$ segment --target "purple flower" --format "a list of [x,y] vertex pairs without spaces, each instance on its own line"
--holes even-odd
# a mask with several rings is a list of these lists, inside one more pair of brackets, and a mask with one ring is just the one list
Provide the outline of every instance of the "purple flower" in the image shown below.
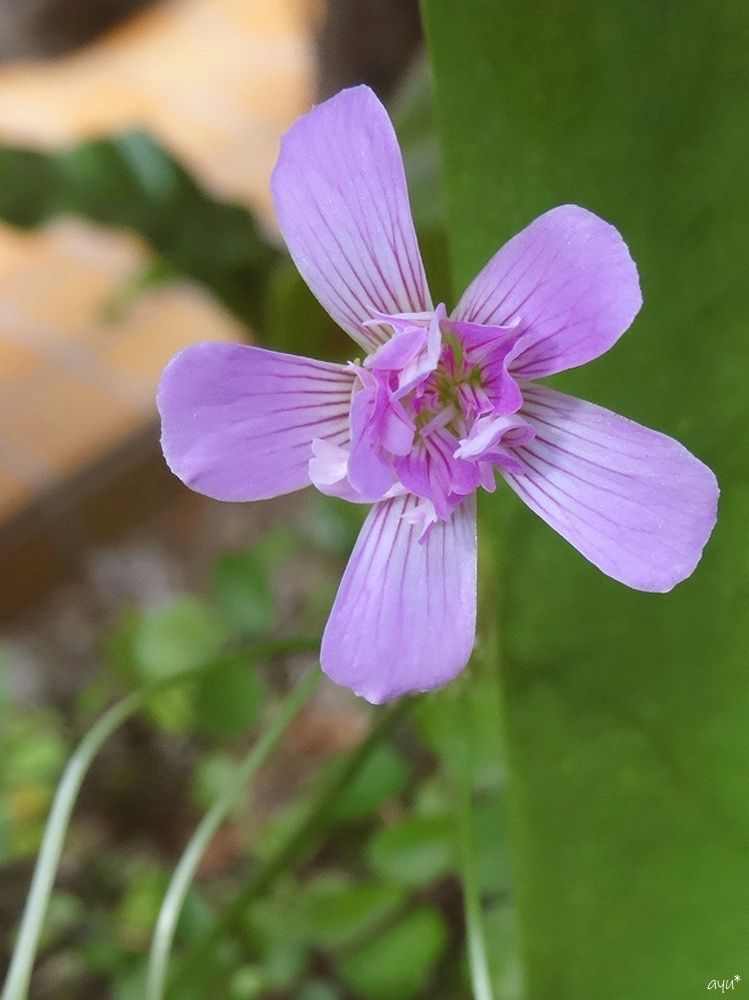
[[412,222],[401,155],[387,113],[369,88],[359,87],[340,93],[301,118],[285,136],[271,183],[278,221],[297,268],[323,306],[363,350],[363,358],[344,366],[235,344],[205,343],[184,349],[165,369],[159,391],[164,453],[171,468],[189,487],[219,500],[246,501],[276,496],[313,484],[324,493],[373,505],[342,580],[322,641],[321,663],[328,676],[375,703],[442,685],[464,668],[474,643],[476,602],[476,489],[494,490],[496,473],[544,520],[608,576],[640,590],[666,592],[692,572],[715,522],[718,490],[714,474],[674,440],[594,405],[536,384],[535,380],[582,364],[606,352],[629,326],[642,304],[636,268],[617,230],[584,208],[563,205],[542,215],[500,249],[469,286],[452,314],[432,303]]

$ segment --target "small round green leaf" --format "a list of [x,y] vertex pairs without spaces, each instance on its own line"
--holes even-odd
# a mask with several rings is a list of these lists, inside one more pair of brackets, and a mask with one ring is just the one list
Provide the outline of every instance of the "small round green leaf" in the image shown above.
[[412,815],[397,824],[380,829],[369,842],[367,854],[371,866],[380,874],[405,885],[414,886],[426,885],[453,870],[455,858],[453,821],[447,816],[426,816]]
[[337,963],[337,972],[340,978],[356,995],[369,1000],[408,1000],[423,990],[428,983],[431,973],[443,950],[447,939],[447,932],[441,915],[434,908],[422,907],[412,912],[390,927],[378,937]]
[[387,744],[382,744],[374,750],[356,776],[342,792],[333,810],[334,817],[344,822],[362,818],[374,812],[388,800],[403,793],[408,784],[410,775],[407,763],[397,751]]
[[270,586],[267,561],[262,555],[254,551],[229,553],[219,558],[215,571],[215,590],[216,598],[227,619],[237,631],[251,635],[260,634],[272,628],[275,620],[275,604]]
[[193,702],[196,722],[200,730],[221,739],[229,739],[246,731],[257,716],[263,701],[263,685],[245,654],[228,654],[212,666],[201,679],[195,689]]
[[372,930],[405,901],[405,891],[399,886],[376,880],[369,880],[353,883],[340,876],[326,876],[306,885],[303,896],[299,903],[299,925],[306,938],[310,943],[334,950],[343,947]]
[[182,598],[166,607],[143,616],[138,624],[134,638],[133,649],[139,674],[145,681],[163,678],[187,669],[198,668],[212,659],[219,653],[228,636],[226,624],[219,614],[207,604],[191,598]]

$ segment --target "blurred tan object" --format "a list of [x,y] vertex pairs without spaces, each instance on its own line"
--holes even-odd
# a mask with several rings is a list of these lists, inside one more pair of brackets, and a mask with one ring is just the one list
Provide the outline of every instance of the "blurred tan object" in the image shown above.
[[278,137],[310,102],[313,89],[313,48],[307,36],[305,6],[296,0],[173,0],[148,9],[95,44],[60,60],[0,66],[0,140],[49,147],[136,127],[151,131],[218,195],[252,202],[269,214],[268,178],[276,157]]
[[152,0],[0,0],[0,60],[58,55],[92,40],[103,31]]
[[[161,469],[154,460],[156,437],[154,394],[159,371],[170,355],[194,340],[240,338],[240,327],[202,290],[181,282],[144,294],[116,324],[104,321],[104,313],[121,283],[141,268],[147,250],[132,235],[96,229],[77,220],[61,219],[32,234],[0,226],[0,558],[28,575],[32,561],[38,579],[59,575],[74,562],[78,543],[98,523],[124,523],[135,502],[134,490],[127,490],[109,517],[96,514],[98,498],[129,466],[148,465],[155,471],[145,492],[157,490]],[[50,148],[135,127],[147,129],[166,146],[217,196],[251,203],[270,223],[268,183],[280,135],[311,100],[313,71],[304,7],[294,0],[174,0],[146,10],[93,45],[70,56],[45,63],[19,63],[0,67],[0,141]],[[36,584],[6,571],[0,577],[11,578],[12,593],[0,593],[0,614],[34,591]]]

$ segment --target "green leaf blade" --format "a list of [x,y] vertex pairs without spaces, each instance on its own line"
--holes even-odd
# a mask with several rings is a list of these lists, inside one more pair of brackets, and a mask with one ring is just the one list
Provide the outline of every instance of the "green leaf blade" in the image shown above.
[[724,492],[718,528],[695,575],[667,596],[636,594],[606,579],[503,490],[482,505],[492,536],[483,540],[500,564],[499,622],[509,757],[514,869],[528,996],[558,1000],[702,995],[711,978],[736,973],[749,935],[749,913],[743,889],[749,879],[746,840],[749,816],[744,774],[749,744],[749,673],[746,668],[747,498],[746,426],[749,292],[742,255],[749,198],[738,176],[749,152],[749,134],[739,122],[749,89],[748,12],[738,1],[708,8],[696,0],[677,5],[600,4],[471,0],[458,6],[425,0],[444,156],[443,167],[458,294],[503,242],[544,210],[567,201],[582,204],[613,222],[624,235],[640,268],[646,306],[631,330],[604,359],[553,380],[554,385],[674,435],[715,469]]

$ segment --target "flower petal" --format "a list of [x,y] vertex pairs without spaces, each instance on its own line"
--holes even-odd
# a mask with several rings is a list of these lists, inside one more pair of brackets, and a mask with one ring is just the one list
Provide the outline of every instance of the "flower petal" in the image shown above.
[[523,473],[523,467],[511,450],[519,445],[525,444],[534,437],[534,431],[523,418],[513,414],[496,416],[488,415],[480,418],[474,422],[467,437],[460,440],[454,458],[471,460],[475,462],[490,461],[512,472]]
[[584,363],[605,353],[630,325],[642,303],[636,267],[618,231],[599,217],[579,206],[565,205],[544,213],[499,250],[468,288],[455,311],[455,319],[490,325],[505,325],[519,321],[518,329],[524,334],[510,369],[515,375],[528,379],[549,375]]
[[402,159],[394,131],[386,111],[369,87],[361,86],[345,90],[304,115],[284,136],[271,184],[278,222],[291,255],[307,284],[330,315],[369,353],[390,337],[392,328],[386,324],[366,325],[379,313],[423,312],[432,306],[412,220]]
[[455,456],[460,443],[446,428],[438,428],[427,434],[422,433],[408,455],[395,457],[394,466],[399,480],[408,491],[421,498],[431,500],[439,517],[447,520],[463,497],[475,491],[480,483],[481,473],[476,463]]
[[716,521],[718,486],[712,471],[671,438],[590,403],[538,386],[526,386],[522,415],[535,431],[535,439],[514,451],[524,468],[524,475],[503,474],[507,482],[529,506],[604,573],[640,591],[667,592],[692,573]]
[[173,358],[162,375],[157,400],[162,419],[162,446],[167,463],[175,474],[192,489],[216,499],[234,501],[264,499],[297,490],[309,484],[308,465],[312,455],[312,440],[318,438],[340,446],[349,440],[348,415],[355,374],[347,367],[237,344],[205,343],[188,347]]
[[419,500],[408,494],[382,502],[373,507],[363,527],[347,566],[322,640],[321,663],[328,676],[373,703],[379,704],[406,693],[432,689],[452,679],[467,664],[474,641],[476,608],[476,519],[474,498],[468,498],[447,522],[434,522],[420,543],[420,526],[409,519]]

